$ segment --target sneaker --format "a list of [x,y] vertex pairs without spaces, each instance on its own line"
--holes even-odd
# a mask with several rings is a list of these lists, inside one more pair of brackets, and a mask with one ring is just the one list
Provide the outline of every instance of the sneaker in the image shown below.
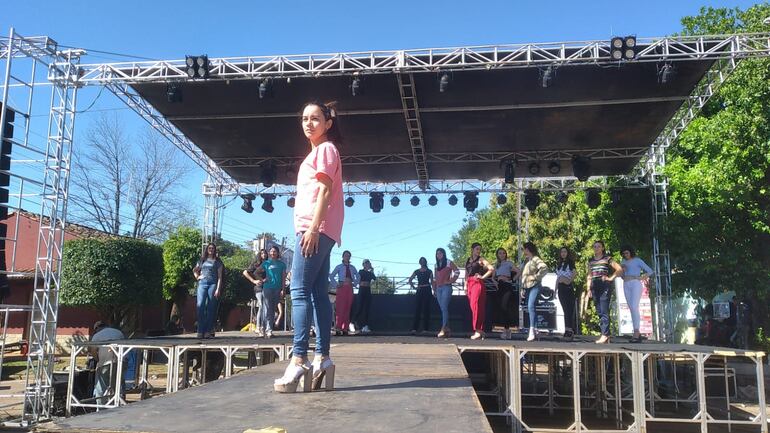
[[350,333],[354,333],[356,332],[356,328],[354,324],[352,323],[350,323],[348,327]]
[[264,330],[261,328],[256,328],[255,331],[255,335],[256,333],[257,337],[263,337],[264,335]]
[[365,325],[362,329],[361,332],[364,334],[370,334],[372,332],[368,326],[369,325]]
[[265,338],[269,338],[268,339],[273,337],[273,333],[272,330],[267,330],[265,334]]

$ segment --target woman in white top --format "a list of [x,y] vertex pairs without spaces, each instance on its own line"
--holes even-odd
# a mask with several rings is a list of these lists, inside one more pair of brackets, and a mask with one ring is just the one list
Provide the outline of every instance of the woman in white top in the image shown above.
[[514,292],[513,279],[518,275],[519,270],[508,258],[507,251],[503,248],[498,248],[496,252],[495,273],[495,279],[498,287],[497,296],[499,297],[500,307],[502,314],[502,323],[504,327],[504,331],[501,335],[501,339],[511,340],[511,333],[510,326],[514,323],[515,315],[518,311],[518,304],[515,302],[516,298]]
[[641,342],[640,325],[640,313],[639,306],[643,288],[642,281],[647,282],[654,272],[643,260],[636,256],[634,249],[630,246],[626,245],[621,250],[622,257],[621,266],[623,270],[624,290],[624,294],[631,313],[634,332],[633,336],[630,342],[635,343]]
[[556,268],[558,298],[563,310],[565,327],[564,339],[568,341],[572,340],[574,336],[574,330],[577,329],[575,309],[575,293],[573,283],[576,273],[576,269],[574,260],[568,247],[564,246],[560,250]]

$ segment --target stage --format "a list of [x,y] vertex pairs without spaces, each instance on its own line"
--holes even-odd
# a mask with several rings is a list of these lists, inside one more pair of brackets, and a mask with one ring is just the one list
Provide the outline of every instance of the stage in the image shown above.
[[[767,431],[764,392],[763,353],[713,347],[646,342],[634,345],[619,339],[608,345],[598,345],[588,338],[566,343],[553,336],[527,343],[523,333],[513,340],[500,340],[496,334],[482,341],[465,338],[438,339],[432,336],[391,335],[332,337],[332,356],[339,368],[335,392],[283,395],[272,392],[272,380],[280,376],[291,347],[291,337],[285,334],[269,339],[257,339],[251,333],[227,332],[203,341],[192,335],[113,341],[108,344],[117,353],[162,351],[168,354],[168,394],[126,405],[120,395],[114,395],[110,404],[116,407],[39,426],[39,432],[178,432],[215,431],[232,432],[276,426],[292,431],[443,431],[474,432],[497,431],[609,432],[614,431],[676,431]],[[221,367],[222,380],[173,392],[194,384],[188,357],[213,362],[209,356],[199,356],[203,352],[216,353],[227,364]],[[756,394],[752,400],[739,392],[736,368],[751,368],[755,375]],[[747,413],[736,402],[759,405],[759,414]],[[83,406],[69,392],[68,405]],[[199,374],[199,383],[205,382],[205,374]]]

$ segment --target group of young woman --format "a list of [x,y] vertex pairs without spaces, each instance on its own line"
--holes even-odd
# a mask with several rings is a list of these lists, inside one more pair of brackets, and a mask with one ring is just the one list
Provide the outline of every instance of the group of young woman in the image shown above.
[[[285,283],[287,276],[287,266],[281,259],[279,247],[274,245],[267,250],[260,250],[255,261],[251,264],[249,268],[243,271],[243,276],[254,285],[255,297],[259,304],[255,333],[259,336],[272,338],[274,327],[278,325],[283,315],[283,303]],[[278,317],[274,317],[277,309]]]
[[[371,331],[368,325],[371,306],[371,284],[376,278],[370,261],[366,258],[362,264],[362,268],[359,272],[350,262],[351,252],[346,250],[342,254],[342,260],[329,275],[329,280],[331,287],[335,288],[335,334],[340,335],[349,335],[349,332],[354,332],[358,329],[364,334],[369,334]],[[358,307],[353,315],[354,296],[353,289],[358,286]]]

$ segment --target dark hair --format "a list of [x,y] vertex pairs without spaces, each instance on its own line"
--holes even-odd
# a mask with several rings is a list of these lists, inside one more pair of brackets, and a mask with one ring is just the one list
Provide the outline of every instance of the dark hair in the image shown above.
[[275,249],[277,252],[280,259],[280,253],[281,255],[280,249],[277,245],[273,244],[269,249],[269,251],[271,251]]
[[630,245],[626,244],[621,247],[621,253],[624,251],[629,251],[630,255],[632,258],[636,256],[636,252],[635,251]]
[[343,258],[345,254],[347,254],[352,257],[352,255],[350,251],[349,250],[345,250],[342,252],[342,256]]
[[218,261],[220,260],[218,254],[217,246],[213,243],[208,243],[204,249],[200,259],[200,263],[206,262],[204,261],[208,259],[208,248],[211,246],[215,247],[214,248],[214,258],[217,262]]
[[607,255],[606,247],[604,242],[601,240],[595,240],[592,245],[597,243],[601,245],[603,253],[603,255]]
[[427,266],[427,259],[424,257],[420,257],[419,262],[420,265],[423,266]]
[[[436,253],[436,268],[437,270],[441,270],[447,266],[448,264],[448,260],[446,254],[446,252],[444,248],[437,248]],[[438,254],[440,251],[443,255],[443,259],[438,259]]]
[[501,247],[500,247],[496,250],[495,254],[495,258],[496,262],[495,267],[498,268],[501,264],[499,257],[499,252],[502,251],[505,253],[506,259],[508,258],[508,254],[506,249]]
[[523,244],[523,248],[531,252],[533,256],[539,256],[539,252],[535,244],[531,242],[526,242]]
[[265,256],[268,257],[269,257],[267,250],[263,248],[258,251],[255,262],[256,262],[257,266],[261,265],[264,261],[264,259],[262,258],[262,254],[264,251]]
[[478,246],[479,247],[481,247],[481,244],[477,242],[475,242],[471,244],[471,250],[472,250]]
[[313,105],[320,108],[324,116],[325,120],[332,120],[332,125],[326,132],[327,140],[337,145],[343,144],[344,140],[340,131],[337,114],[336,101],[333,101],[325,103],[320,102],[320,100],[313,100],[304,104],[302,111],[309,106]]
[[[563,268],[566,263],[567,269],[576,270],[575,263],[574,259],[571,251],[568,246],[562,246],[559,250],[557,264],[557,268]],[[561,250],[563,249],[567,251],[567,257],[563,259],[561,256]]]

